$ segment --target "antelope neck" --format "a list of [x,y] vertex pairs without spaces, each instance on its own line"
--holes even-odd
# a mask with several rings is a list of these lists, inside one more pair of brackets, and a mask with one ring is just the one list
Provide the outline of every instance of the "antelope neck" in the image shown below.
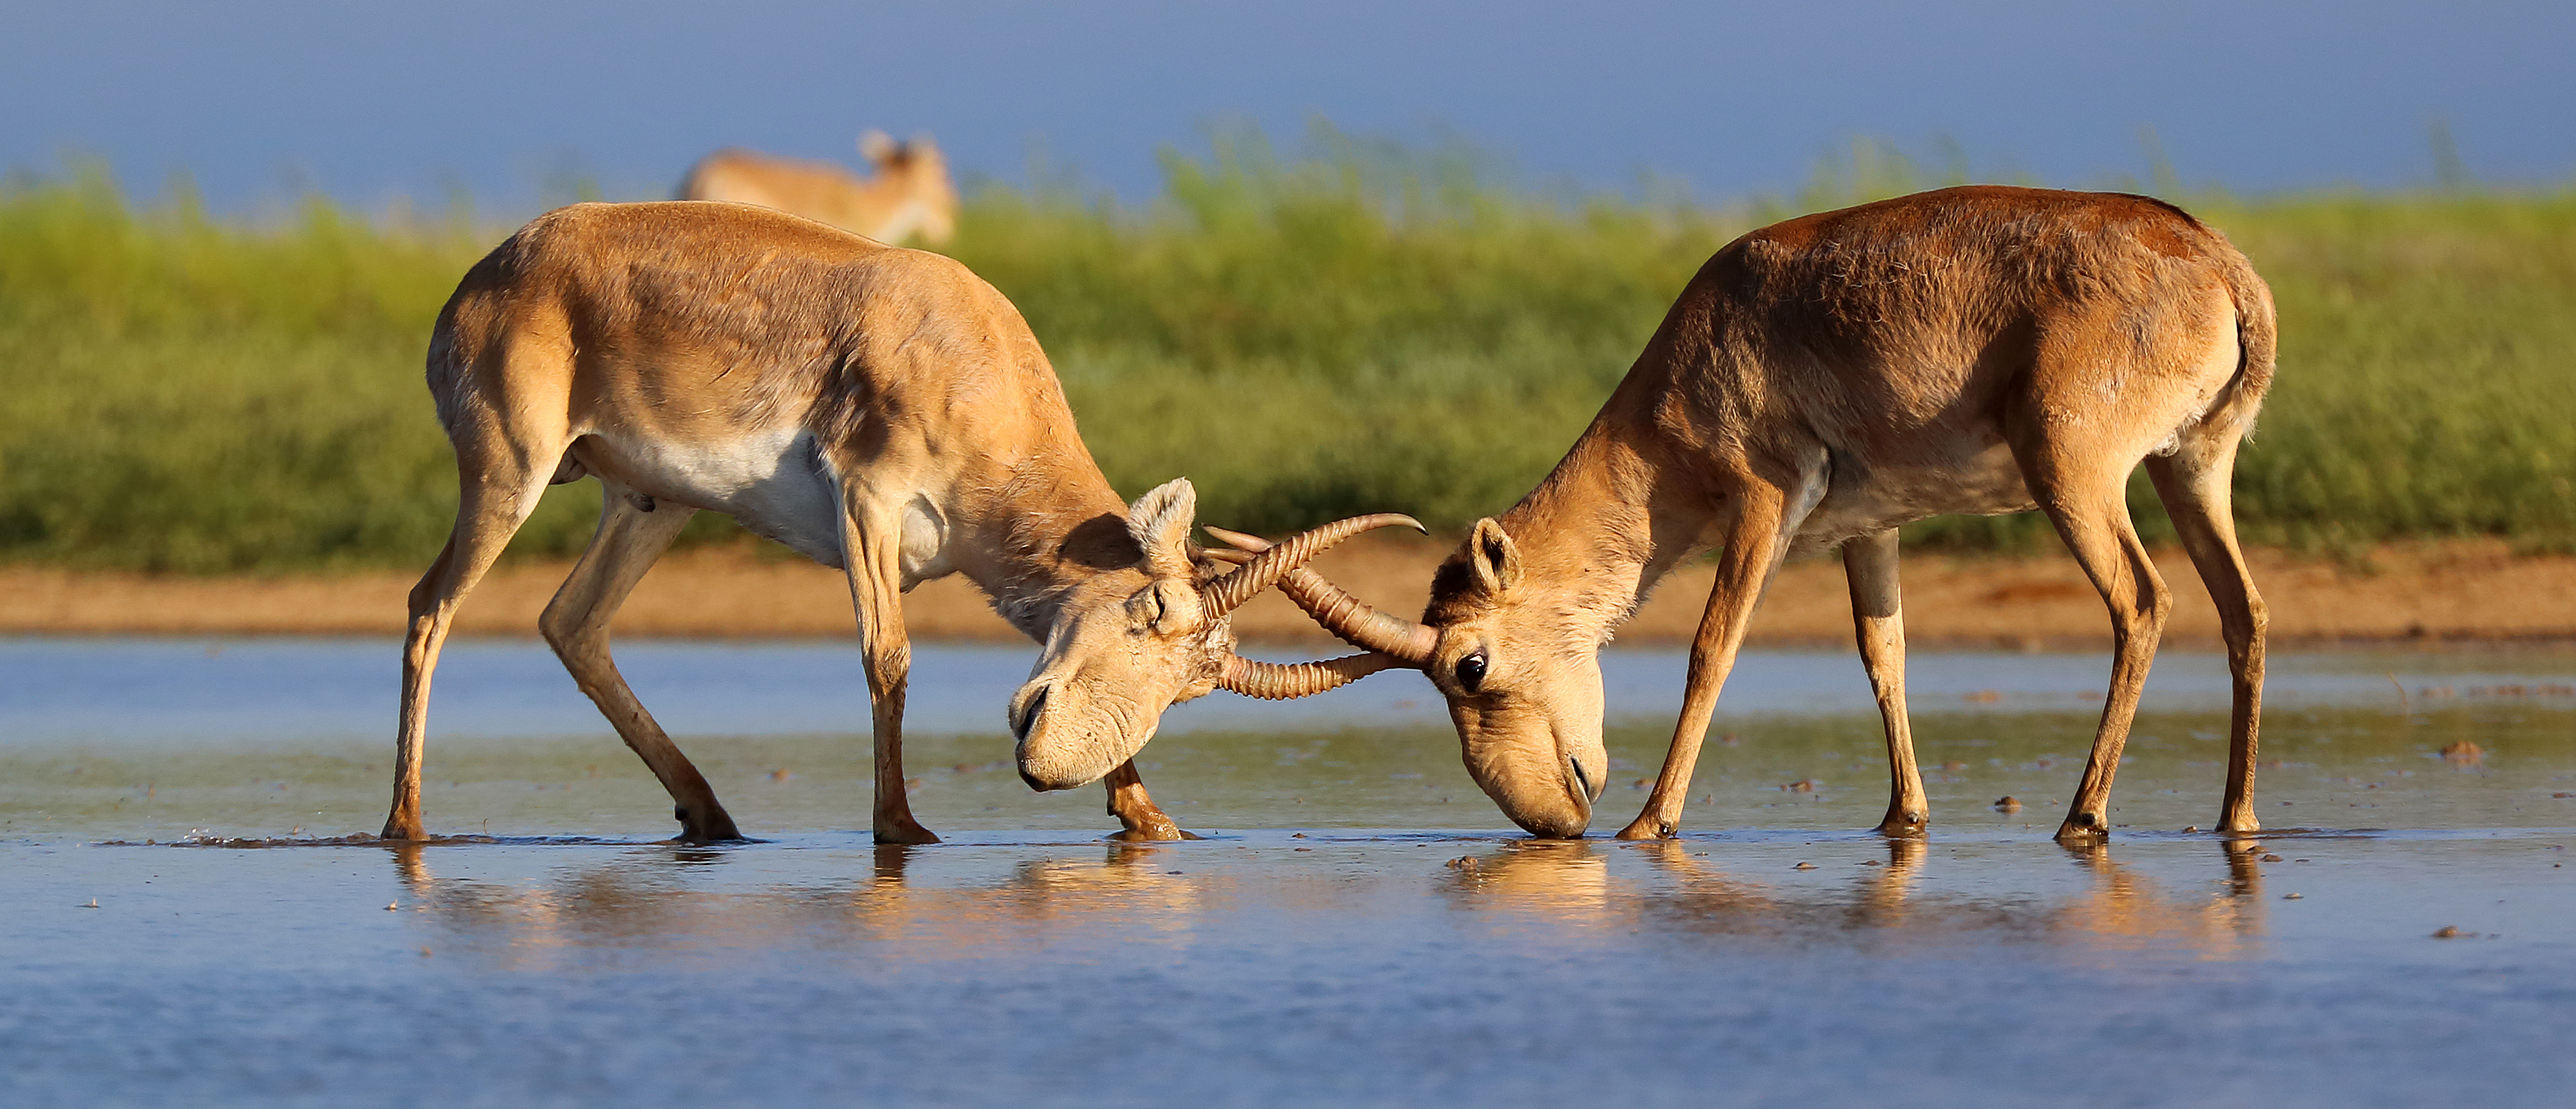
[[1070,475],[1041,458],[1031,458],[1007,478],[987,485],[965,481],[961,487],[986,489],[985,495],[963,497],[951,544],[958,569],[987,593],[1000,616],[1034,640],[1043,642],[1060,611],[1079,587],[1104,573],[1137,567],[1142,553],[1127,531],[1126,508],[1097,471]]
[[1599,645],[1629,616],[1656,581],[1683,559],[1701,549],[1710,516],[1682,491],[1672,468],[1657,463],[1596,421],[1551,474],[1498,521],[1515,542],[1522,564],[1518,590],[1536,587],[1555,594],[1544,610],[1568,619],[1571,641]]

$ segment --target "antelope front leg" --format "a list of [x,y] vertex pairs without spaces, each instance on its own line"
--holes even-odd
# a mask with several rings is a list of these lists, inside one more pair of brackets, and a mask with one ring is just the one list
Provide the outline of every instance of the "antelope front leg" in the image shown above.
[[1644,810],[1616,837],[1623,840],[1660,839],[1675,836],[1694,767],[1717,700],[1769,575],[1778,563],[1782,545],[1779,541],[1787,499],[1783,490],[1762,481],[1748,481],[1735,498],[1735,521],[1730,529],[1714,587],[1694,639],[1684,703],[1665,762]]
[[1107,794],[1107,812],[1120,820],[1123,830],[1108,838],[1126,842],[1195,840],[1201,838],[1178,827],[1150,798],[1131,758],[1112,771],[1103,779]]
[[872,513],[860,494],[844,489],[844,561],[861,632],[863,654],[871,698],[874,765],[872,829],[876,844],[927,844],[940,842],[937,836],[917,822],[910,811],[902,760],[902,725],[908,679],[909,645],[900,610],[901,578],[899,523]]
[[1916,760],[1905,699],[1904,676],[1905,649],[1898,567],[1898,531],[1891,529],[1847,541],[1842,548],[1852,602],[1858,648],[1871,681],[1882,716],[1891,774],[1891,801],[1877,831],[1888,836],[1921,836],[1928,820],[1928,801]]

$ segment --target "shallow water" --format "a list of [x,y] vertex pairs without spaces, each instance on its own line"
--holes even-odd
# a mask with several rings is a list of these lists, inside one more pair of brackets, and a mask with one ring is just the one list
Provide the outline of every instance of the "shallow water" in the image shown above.
[[[1427,684],[1400,674],[1285,707],[1218,697],[1181,709],[1141,760],[1157,798],[1204,842],[1116,846],[1093,790],[1034,796],[1011,775],[999,708],[1031,652],[924,649],[916,656],[910,770],[917,813],[950,842],[912,850],[867,844],[865,699],[846,647],[644,644],[622,650],[623,667],[760,843],[716,849],[669,846],[668,803],[539,647],[461,643],[441,672],[427,801],[432,830],[498,839],[429,846],[172,847],[170,839],[327,836],[373,829],[386,801],[394,645],[375,641],[17,641],[0,650],[0,1102],[50,1104],[1837,1104],[1875,1096],[1922,1104],[2562,1104],[2576,1069],[2565,1018],[2576,998],[2576,892],[2564,863],[2576,823],[2575,655],[2338,654],[2276,658],[2259,796],[2270,834],[2244,852],[2181,828],[2215,815],[2224,735],[2225,666],[2207,655],[2162,658],[2117,793],[2110,847],[2070,853],[2047,840],[2081,762],[2106,664],[2095,656],[1923,655],[1909,671],[1935,826],[1920,845],[1862,835],[1886,803],[1883,754],[1858,664],[1845,654],[1759,654],[1740,667],[1698,773],[1683,841],[1656,845],[1522,840],[1468,782]],[[1614,781],[1595,826],[1612,830],[1641,804],[1679,694],[1677,656],[1612,655]]]

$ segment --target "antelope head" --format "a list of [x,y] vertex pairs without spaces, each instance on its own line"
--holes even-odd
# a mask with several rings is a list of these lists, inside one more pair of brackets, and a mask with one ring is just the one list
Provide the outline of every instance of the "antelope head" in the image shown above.
[[1020,774],[1035,790],[1060,790],[1093,782],[1125,762],[1151,739],[1167,706],[1221,689],[1263,699],[1284,699],[1320,693],[1395,664],[1372,655],[1290,665],[1254,661],[1236,655],[1230,612],[1322,551],[1359,532],[1394,524],[1422,527],[1405,515],[1381,514],[1341,520],[1298,536],[1238,566],[1211,558],[1186,538],[1194,523],[1195,493],[1183,478],[1144,494],[1128,510],[1127,530],[1141,554],[1134,565],[1098,574],[1074,587],[1049,630],[1040,660],[1007,709]]
[[877,179],[898,185],[911,210],[911,228],[932,245],[943,244],[953,236],[959,200],[942,153],[928,134],[917,134],[909,140],[898,142],[882,131],[872,129],[862,134],[857,143],[861,154],[875,168]]
[[[1602,739],[1604,708],[1597,642],[1569,642],[1562,631],[1561,593],[1523,578],[1518,547],[1497,522],[1480,519],[1464,544],[1436,571],[1429,604],[1421,624],[1374,610],[1314,573],[1300,569],[1284,576],[1282,590],[1337,637],[1370,650],[1383,665],[1421,669],[1444,696],[1461,740],[1463,761],[1470,775],[1512,821],[1539,837],[1580,837],[1605,782],[1607,758]],[[1258,538],[1212,528],[1211,532],[1240,550],[1267,557],[1274,547]]]

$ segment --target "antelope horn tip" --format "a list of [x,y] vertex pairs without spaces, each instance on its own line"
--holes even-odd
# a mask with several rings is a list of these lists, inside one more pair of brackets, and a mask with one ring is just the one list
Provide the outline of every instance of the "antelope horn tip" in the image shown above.
[[1201,524],[1202,528],[1210,534],[1227,544],[1240,550],[1257,552],[1271,545],[1268,541],[1260,539],[1259,537],[1210,524]]

